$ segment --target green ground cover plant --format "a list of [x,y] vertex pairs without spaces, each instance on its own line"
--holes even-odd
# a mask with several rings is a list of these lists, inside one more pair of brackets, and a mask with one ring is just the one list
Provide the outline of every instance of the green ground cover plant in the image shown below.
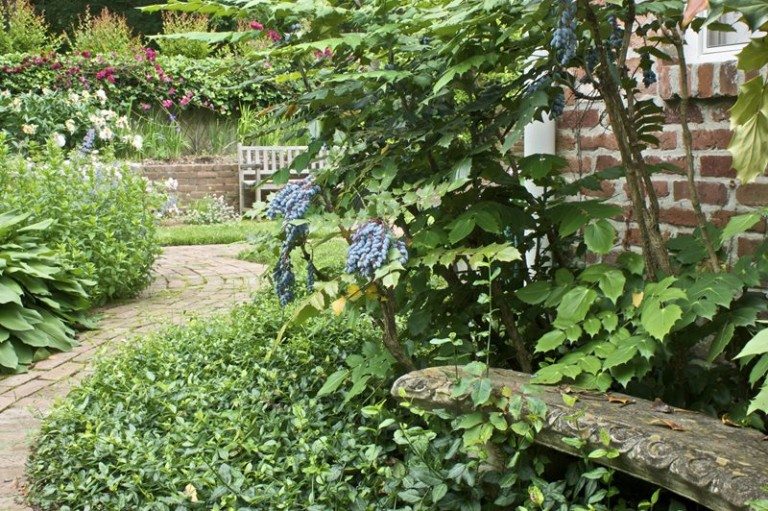
[[46,231],[44,241],[62,254],[69,265],[81,269],[86,277],[96,283],[89,293],[94,304],[135,295],[148,283],[152,264],[160,249],[156,239],[156,223],[155,212],[162,200],[138,171],[121,163],[95,159],[91,156],[74,153],[68,158],[57,147],[50,147],[32,160],[0,153],[0,201],[4,206],[31,213],[36,220],[56,219],[56,227]]
[[49,233],[55,228],[54,221],[50,219],[37,222],[30,221],[31,214],[5,210],[0,213],[0,374],[11,372],[22,372],[33,362],[46,357],[52,350],[67,351],[76,345],[73,328],[82,318],[82,313],[89,305],[87,290],[92,283],[83,278],[83,272],[70,266],[69,261],[45,244]]

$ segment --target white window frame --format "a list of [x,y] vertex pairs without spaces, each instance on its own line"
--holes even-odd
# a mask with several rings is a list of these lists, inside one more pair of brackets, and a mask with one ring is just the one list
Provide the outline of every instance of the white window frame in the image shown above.
[[711,63],[735,61],[738,53],[748,42],[712,47],[707,46],[708,36],[708,30],[705,26],[698,34],[689,28],[685,33],[685,37],[686,43],[685,47],[686,59],[689,63]]

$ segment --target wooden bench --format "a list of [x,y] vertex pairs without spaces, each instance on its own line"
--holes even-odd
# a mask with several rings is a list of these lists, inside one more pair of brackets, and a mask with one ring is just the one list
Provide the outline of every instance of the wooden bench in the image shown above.
[[[291,165],[294,159],[307,150],[307,146],[248,146],[237,144],[239,179],[239,204],[241,213],[246,209],[246,200],[245,193],[247,189],[251,188],[255,190],[255,202],[262,202],[264,196],[262,191],[275,191],[281,189],[282,185],[268,181],[275,173]],[[325,164],[325,153],[310,164],[310,169],[315,170],[322,168]],[[303,179],[307,175],[294,175],[291,180]]]
[[[768,442],[765,435],[755,430],[728,426],[721,421],[706,415],[620,394],[572,393],[578,399],[573,408],[565,405],[562,394],[572,390],[567,388],[530,385],[530,375],[509,370],[492,369],[489,375],[495,392],[506,386],[515,393],[522,393],[524,388],[532,395],[544,401],[548,408],[545,426],[535,439],[537,443],[568,454],[580,455],[575,449],[562,441],[563,437],[577,437],[587,440],[589,448],[601,448],[599,437],[601,429],[609,432],[613,448],[619,449],[620,455],[614,459],[601,458],[594,461],[655,484],[715,510],[748,510],[747,501],[768,498]],[[392,395],[426,409],[443,409],[456,412],[471,410],[470,401],[451,398],[451,390],[456,381],[456,367],[450,366],[424,369],[401,376],[392,387]]]

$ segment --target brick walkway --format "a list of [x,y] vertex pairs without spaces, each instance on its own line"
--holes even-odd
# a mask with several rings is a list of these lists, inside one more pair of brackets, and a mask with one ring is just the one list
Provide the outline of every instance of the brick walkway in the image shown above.
[[264,270],[263,266],[235,259],[242,247],[237,245],[212,245],[206,246],[167,247],[157,261],[155,268],[156,277],[151,286],[135,300],[109,306],[97,311],[102,316],[97,329],[80,335],[81,345],[69,352],[56,354],[37,364],[27,373],[0,379],[0,511],[28,510],[21,501],[20,495],[23,488],[23,474],[31,437],[37,429],[40,417],[47,412],[56,398],[66,395],[69,389],[89,373],[88,362],[106,346],[124,341],[132,336],[153,331],[172,323],[181,323],[191,315],[205,315],[228,309],[240,302],[246,301],[257,286]]

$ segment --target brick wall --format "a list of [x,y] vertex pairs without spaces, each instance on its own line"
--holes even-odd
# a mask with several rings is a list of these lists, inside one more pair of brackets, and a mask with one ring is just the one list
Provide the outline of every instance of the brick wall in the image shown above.
[[[730,139],[729,114],[739,87],[747,78],[735,68],[735,62],[689,65],[689,85],[693,99],[689,114],[700,199],[705,214],[716,224],[722,225],[734,214],[745,212],[756,206],[768,206],[768,178],[762,176],[751,184],[741,185],[735,177],[727,147]],[[584,175],[620,164],[616,141],[610,130],[607,117],[600,103],[569,99],[567,110],[559,121],[557,137],[557,152],[569,160],[569,172]],[[657,103],[664,106],[666,122],[662,132],[658,134],[660,145],[647,151],[650,162],[667,161],[683,167],[684,155],[679,117],[679,101],[674,92],[679,89],[679,68],[662,65],[657,71],[659,82],[648,89],[648,93],[657,99]],[[669,234],[689,232],[696,226],[684,174],[670,173],[656,174],[653,179],[662,211],[660,215],[662,232]],[[584,191],[590,195],[607,198],[625,207],[625,217],[616,223],[625,244],[637,244],[640,235],[630,221],[631,214],[627,193],[622,181],[604,183],[602,191]],[[743,255],[766,233],[764,223],[738,240],[738,252]]]
[[224,196],[227,203],[235,207],[239,206],[238,185],[238,165],[234,163],[171,163],[163,164],[141,165],[142,171],[147,178],[153,181],[165,182],[169,177],[178,180],[178,196],[182,205],[211,194]]

